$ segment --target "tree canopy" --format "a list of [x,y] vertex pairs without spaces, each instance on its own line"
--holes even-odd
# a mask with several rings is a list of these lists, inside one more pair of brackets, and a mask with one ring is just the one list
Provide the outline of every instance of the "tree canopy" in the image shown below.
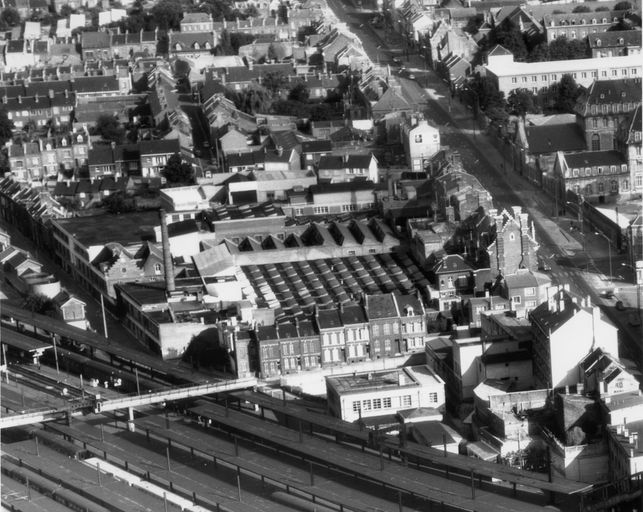
[[105,197],[102,202],[103,205],[109,213],[116,214],[125,213],[133,211],[136,209],[134,199],[126,198],[122,192],[111,194]]
[[613,10],[630,10],[633,8],[632,4],[628,1],[622,1],[614,5]]
[[123,142],[125,137],[125,129],[115,117],[109,114],[102,114],[97,118],[95,127],[96,131],[105,141],[112,142],[119,144]]
[[588,6],[582,5],[577,5],[572,11],[572,13],[584,13],[591,12],[591,10]]
[[165,166],[161,172],[163,177],[171,184],[192,184],[194,181],[194,172],[190,164],[184,162],[179,154],[175,152],[168,160]]
[[0,14],[0,27],[5,28],[9,28],[14,27],[19,25],[21,20],[19,12],[15,8],[8,6],[3,8]]
[[13,122],[10,118],[9,120],[7,112],[4,108],[0,110],[0,146],[4,146],[7,141],[11,139],[12,135],[12,130],[14,126]]
[[515,89],[508,94],[507,103],[509,113],[523,117],[528,113],[539,113],[540,111],[538,98],[530,89]]
[[183,9],[179,0],[162,0],[151,9],[151,15],[159,29],[164,30],[173,29],[175,30],[180,28],[180,21],[183,14]]
[[53,317],[56,316],[57,311],[56,306],[52,299],[42,294],[28,294],[23,303],[23,308],[32,312]]

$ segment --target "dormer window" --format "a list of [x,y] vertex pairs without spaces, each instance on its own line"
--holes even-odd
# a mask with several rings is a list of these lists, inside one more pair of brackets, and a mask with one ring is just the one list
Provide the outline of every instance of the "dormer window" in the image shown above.
[[624,40],[623,38],[619,38],[618,40],[618,44],[622,45],[624,44]]
[[597,20],[596,19],[592,19],[592,24],[597,24]]
[[597,47],[599,47],[603,44],[602,43],[600,39],[597,39],[595,44],[596,44]]
[[585,25],[587,23],[585,19],[582,19],[581,22],[582,25]]
[[67,145],[67,140],[63,138],[61,141],[61,145],[64,147],[68,146]]
[[52,146],[51,143],[47,143],[46,145],[46,149],[47,151],[51,151],[52,150]]
[[79,134],[77,137],[77,141],[78,143],[82,143],[83,142],[83,138],[82,135]]
[[406,305],[408,306],[405,306],[405,314],[407,317],[414,316],[414,309],[410,306]]
[[605,23],[603,24],[607,23],[607,18],[603,18],[602,21],[602,23]]

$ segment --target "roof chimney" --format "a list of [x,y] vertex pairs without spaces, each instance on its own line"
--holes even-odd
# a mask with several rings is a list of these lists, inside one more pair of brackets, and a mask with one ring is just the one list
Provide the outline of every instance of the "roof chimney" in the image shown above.
[[165,275],[166,287],[166,291],[170,293],[174,292],[176,288],[175,286],[172,257],[170,251],[169,236],[166,216],[165,209],[160,209],[161,234]]

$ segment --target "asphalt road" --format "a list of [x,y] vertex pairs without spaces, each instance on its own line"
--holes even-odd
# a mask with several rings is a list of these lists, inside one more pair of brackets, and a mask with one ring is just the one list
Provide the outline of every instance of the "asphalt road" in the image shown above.
[[[476,127],[471,115],[456,97],[451,97],[446,86],[435,72],[426,69],[423,59],[416,53],[405,59],[403,64],[416,79],[400,78],[401,87],[414,104],[421,105],[426,118],[440,128],[442,144],[458,151],[465,169],[476,177],[491,194],[498,209],[520,206],[529,213],[534,223],[540,247],[539,254],[552,268],[549,273],[553,284],[569,284],[571,291],[583,297],[590,297],[594,304],[598,304],[619,329],[620,354],[643,366],[643,334],[640,326],[631,325],[631,316],[637,312],[631,308],[621,311],[616,309],[614,299],[605,299],[603,292],[615,286],[604,275],[609,274],[607,256],[602,254],[600,242],[591,232],[573,234],[570,230],[571,217],[554,220],[551,216],[556,211],[552,198],[513,171],[511,164]],[[338,19],[346,22],[360,39],[365,50],[373,62],[383,62],[383,55],[392,56],[397,49],[387,44],[393,37],[381,30],[376,30],[367,23],[372,13],[362,12],[349,8],[338,0],[327,0]],[[622,297],[635,306],[636,291],[623,286]],[[613,268],[620,268],[623,258],[613,254]],[[581,236],[585,237],[586,247],[581,242]],[[391,67],[392,72],[399,74],[395,67]]]

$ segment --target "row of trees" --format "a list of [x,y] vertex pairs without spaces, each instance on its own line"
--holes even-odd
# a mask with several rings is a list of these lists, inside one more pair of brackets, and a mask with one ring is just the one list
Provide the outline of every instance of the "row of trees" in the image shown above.
[[336,117],[336,105],[341,100],[342,92],[347,88],[348,84],[343,81],[340,85],[340,92],[330,95],[322,102],[309,103],[310,91],[305,82],[298,81],[291,84],[282,73],[267,73],[259,83],[252,84],[247,88],[241,91],[227,90],[226,95],[240,110],[249,114],[267,114],[288,115],[303,119],[318,120],[327,120]]
[[576,102],[584,89],[576,83],[571,75],[564,75],[559,82],[553,84],[548,88],[536,93],[528,89],[519,89],[511,91],[506,100],[503,93],[498,90],[493,80],[488,77],[477,75],[470,84],[472,95],[468,100],[484,111],[486,116],[494,122],[503,122],[511,115],[523,116],[529,113],[533,114],[544,113],[548,114],[565,113],[573,113]]

